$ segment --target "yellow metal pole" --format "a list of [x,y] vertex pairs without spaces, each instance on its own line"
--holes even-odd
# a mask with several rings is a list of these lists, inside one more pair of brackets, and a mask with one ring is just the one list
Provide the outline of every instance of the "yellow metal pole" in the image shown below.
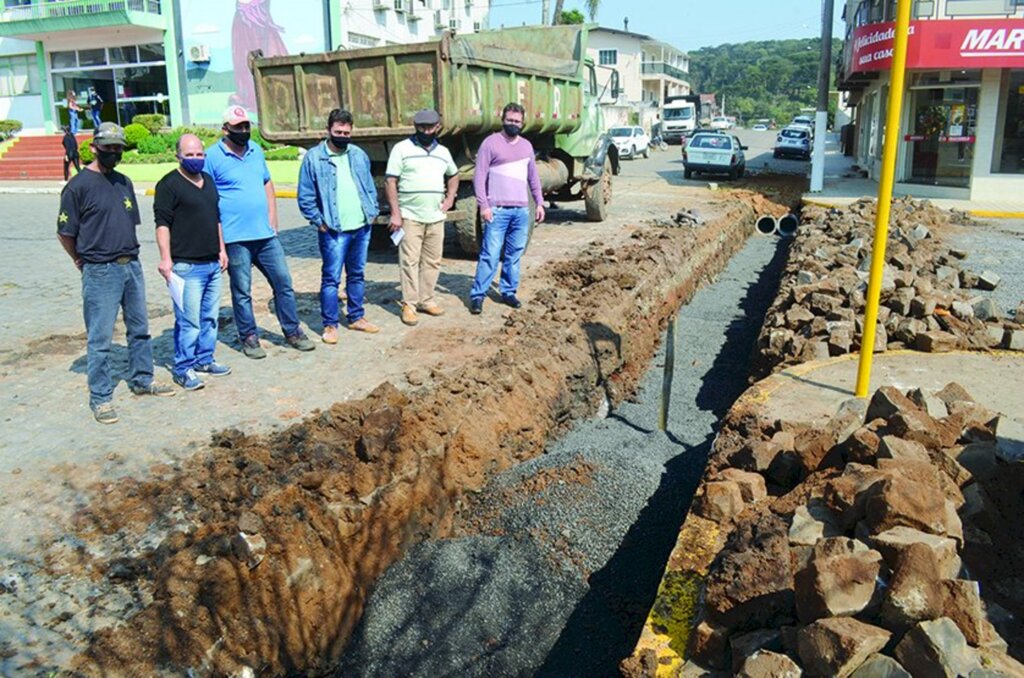
[[869,387],[881,288],[886,255],[887,241],[898,144],[900,137],[900,122],[903,98],[908,35],[912,0],[897,0],[897,17],[892,61],[881,175],[879,187],[871,269],[867,296],[856,389],[856,397],[867,397]]

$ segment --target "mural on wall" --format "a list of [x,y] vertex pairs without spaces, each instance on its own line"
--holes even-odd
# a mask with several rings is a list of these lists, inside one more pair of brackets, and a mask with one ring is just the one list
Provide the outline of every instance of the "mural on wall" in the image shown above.
[[193,124],[220,125],[223,111],[229,105],[242,105],[255,115],[255,94],[252,76],[247,64],[248,53],[260,49],[267,56],[278,56],[303,52],[318,52],[326,49],[323,0],[278,0],[278,15],[274,16],[272,9],[273,0],[236,0],[232,2],[210,2],[206,0],[182,0],[181,5],[183,43],[186,60],[186,75],[190,118]]

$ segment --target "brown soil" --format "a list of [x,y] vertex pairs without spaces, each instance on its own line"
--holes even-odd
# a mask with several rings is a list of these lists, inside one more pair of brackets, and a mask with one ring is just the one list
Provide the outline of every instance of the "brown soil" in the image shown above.
[[[128,666],[135,675],[190,669],[206,674],[228,674],[248,668],[267,675],[327,673],[340,655],[373,582],[411,543],[450,533],[454,504],[463,493],[480,489],[491,475],[541,452],[546,442],[579,418],[590,415],[606,395],[615,403],[631,392],[655,349],[666,320],[703,282],[719,272],[749,232],[753,211],[737,200],[722,217],[700,229],[645,229],[635,233],[629,246],[612,249],[596,241],[569,262],[550,264],[541,277],[546,282],[527,309],[508,313],[502,329],[465,352],[472,357],[443,372],[433,372],[430,386],[408,395],[385,383],[364,400],[340,404],[268,437],[232,431],[217,434],[209,450],[143,481],[129,479],[98,489],[99,498],[77,515],[77,529],[86,546],[66,572],[127,587],[143,609],[123,625],[97,634],[73,666],[84,675],[118,674]],[[260,536],[266,547],[247,546],[240,534]],[[539,491],[552,478],[535,478],[526,490]],[[453,346],[455,338],[439,332],[436,342]],[[155,550],[141,546],[162,536]]]

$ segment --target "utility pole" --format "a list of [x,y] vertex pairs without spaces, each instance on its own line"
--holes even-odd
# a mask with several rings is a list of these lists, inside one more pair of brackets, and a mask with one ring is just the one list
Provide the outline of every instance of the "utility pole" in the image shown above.
[[818,83],[818,104],[815,122],[815,134],[812,158],[810,192],[821,192],[823,188],[825,168],[825,152],[827,129],[827,115],[829,99],[829,87],[831,71],[831,66],[833,10],[834,0],[823,0],[822,15],[821,48]]
[[548,19],[549,7],[549,0],[542,0],[541,6],[542,10],[541,25],[548,25],[549,17]]

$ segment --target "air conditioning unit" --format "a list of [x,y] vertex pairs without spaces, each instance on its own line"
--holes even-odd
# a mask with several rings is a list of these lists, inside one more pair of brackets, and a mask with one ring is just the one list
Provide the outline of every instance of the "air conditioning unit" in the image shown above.
[[189,60],[196,63],[207,62],[211,62],[209,45],[201,44],[191,46],[189,50]]
[[454,32],[460,31],[461,27],[461,20],[455,19],[450,19],[448,22],[448,29]]
[[373,6],[372,4],[374,10],[385,10],[389,8],[390,3],[386,0],[373,0]]
[[475,32],[479,32],[483,29],[482,22],[476,21],[477,22],[473,22],[473,31]]
[[407,12],[406,0],[394,0],[394,8],[396,12]]

